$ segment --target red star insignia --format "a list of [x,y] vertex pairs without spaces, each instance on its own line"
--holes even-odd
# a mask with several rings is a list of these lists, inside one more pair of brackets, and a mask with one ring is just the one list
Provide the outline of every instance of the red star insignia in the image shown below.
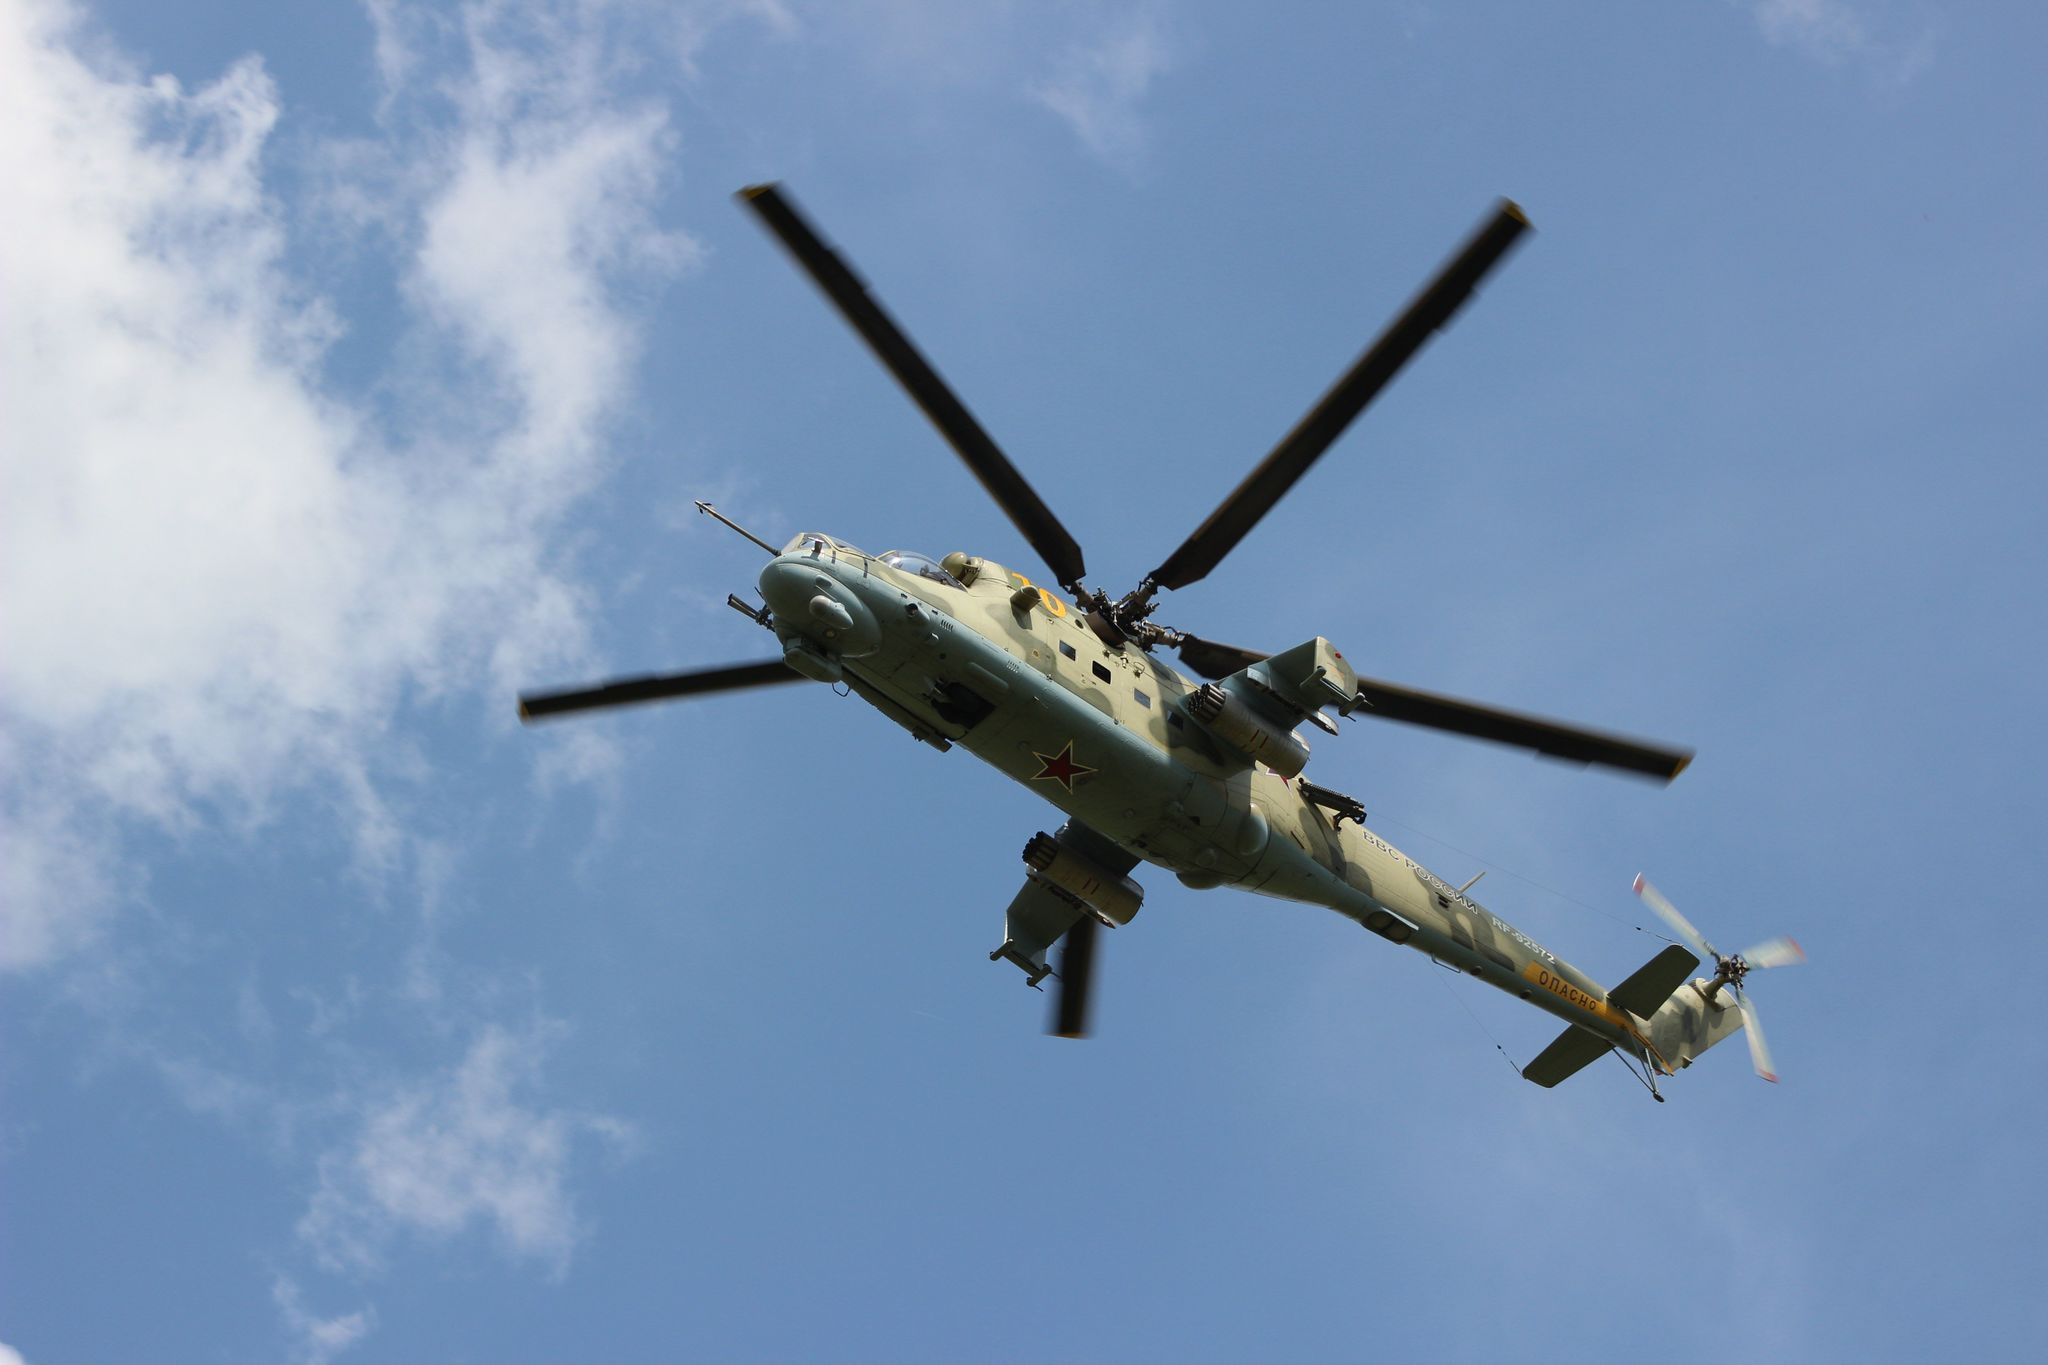
[[1075,780],[1095,773],[1097,769],[1079,764],[1072,755],[1073,745],[1071,739],[1057,755],[1049,755],[1033,751],[1033,756],[1041,762],[1042,768],[1031,780],[1051,780],[1059,782],[1071,794],[1075,791]]

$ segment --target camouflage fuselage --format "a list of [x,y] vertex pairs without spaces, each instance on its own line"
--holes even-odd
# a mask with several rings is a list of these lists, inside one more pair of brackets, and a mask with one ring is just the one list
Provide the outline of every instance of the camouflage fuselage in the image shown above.
[[961,746],[1140,858],[1200,890],[1222,885],[1326,907],[1640,1054],[1646,1030],[1594,981],[1355,821],[1338,822],[1287,779],[1215,742],[1184,710],[1184,698],[1200,686],[1144,651],[1107,646],[1068,603],[983,560],[965,588],[892,566],[829,537],[805,535],[766,567],[760,582],[786,644],[799,632],[833,660],[854,692],[934,747]]

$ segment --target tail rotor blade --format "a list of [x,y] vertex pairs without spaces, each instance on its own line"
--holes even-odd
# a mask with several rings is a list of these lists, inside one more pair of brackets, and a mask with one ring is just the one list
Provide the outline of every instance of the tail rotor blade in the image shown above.
[[1093,971],[1100,928],[1094,913],[1084,910],[1066,933],[1061,957],[1052,1033],[1061,1038],[1080,1039],[1088,1036]]
[[1754,1069],[1757,1075],[1765,1081],[1775,1083],[1779,1080],[1765,1039],[1756,1007],[1746,992],[1736,989],[1735,994],[1744,1018],[1744,1029]]
[[1740,955],[1750,968],[1770,968],[1801,964],[1806,961],[1806,955],[1796,940],[1789,937],[1777,937],[1758,944],[1743,951]]
[[1636,894],[1692,947],[1704,958],[1718,959],[1719,955],[1700,933],[1642,874],[1637,874],[1633,884]]

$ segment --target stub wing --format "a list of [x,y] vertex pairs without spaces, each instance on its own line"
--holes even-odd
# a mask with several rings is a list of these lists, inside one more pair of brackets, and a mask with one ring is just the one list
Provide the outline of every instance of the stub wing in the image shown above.
[[992,960],[1008,960],[1024,971],[1033,986],[1048,974],[1045,952],[1087,913],[1113,924],[1127,923],[1142,902],[1144,892],[1126,876],[1140,860],[1105,836],[1077,821],[1068,821],[1054,836],[1039,835],[1025,848],[1026,880],[1007,910],[1003,942],[990,956]]
[[1048,974],[1047,951],[1085,913],[1083,907],[1070,896],[1035,877],[1028,877],[1006,912],[1003,943],[990,955],[992,960],[1008,960],[1024,971],[1030,984],[1035,986]]
[[[1055,835],[1037,834],[1022,852],[1028,870],[1025,885],[1008,908],[1004,942],[990,955],[992,960],[1007,959],[1025,971],[1032,987],[1050,974],[1059,981],[1050,1033],[1065,1038],[1087,1037],[1093,966],[1100,926],[1128,924],[1142,904],[1143,890],[1126,875],[1140,860],[1105,836],[1077,821],[1070,821]],[[1056,974],[1046,963],[1046,949],[1063,937],[1065,946]]]

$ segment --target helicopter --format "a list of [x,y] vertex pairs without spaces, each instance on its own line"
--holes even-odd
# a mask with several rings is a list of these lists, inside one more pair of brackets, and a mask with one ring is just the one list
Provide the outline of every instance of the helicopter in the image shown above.
[[[735,196],[779,242],[936,428],[1044,563],[1060,592],[978,554],[870,553],[830,533],[806,531],[777,548],[702,501],[696,506],[770,556],[756,582],[762,606],[730,594],[727,604],[776,637],[775,658],[521,696],[522,721],[809,680],[855,696],[938,752],[961,747],[1059,808],[1066,822],[1024,845],[1024,874],[989,960],[1014,964],[1031,987],[1055,981],[1049,1032],[1070,1039],[1088,1035],[1098,933],[1130,925],[1146,895],[1133,872],[1148,864],[1196,891],[1227,887],[1324,907],[1562,1019],[1566,1029],[1520,1073],[1550,1088],[1612,1051],[1663,1101],[1657,1082],[1746,1027],[1757,1074],[1776,1080],[1743,979],[1749,970],[1802,960],[1789,938],[1723,958],[1641,877],[1636,890],[1695,950],[1674,942],[1611,991],[1473,900],[1474,879],[1456,888],[1379,836],[1359,799],[1308,779],[1304,724],[1337,735],[1336,716],[1379,718],[1475,738],[1668,783],[1687,767],[1693,753],[1364,676],[1322,636],[1274,653],[1229,645],[1154,622],[1159,595],[1203,580],[1304,475],[1437,330],[1442,329],[1530,226],[1520,207],[1505,198],[1304,417],[1174,552],[1121,596],[1088,586],[1081,546],[864,284],[777,183],[745,187]],[[1703,955],[1717,960],[1713,978],[1691,978]],[[1187,672],[1161,660],[1170,649]]]

